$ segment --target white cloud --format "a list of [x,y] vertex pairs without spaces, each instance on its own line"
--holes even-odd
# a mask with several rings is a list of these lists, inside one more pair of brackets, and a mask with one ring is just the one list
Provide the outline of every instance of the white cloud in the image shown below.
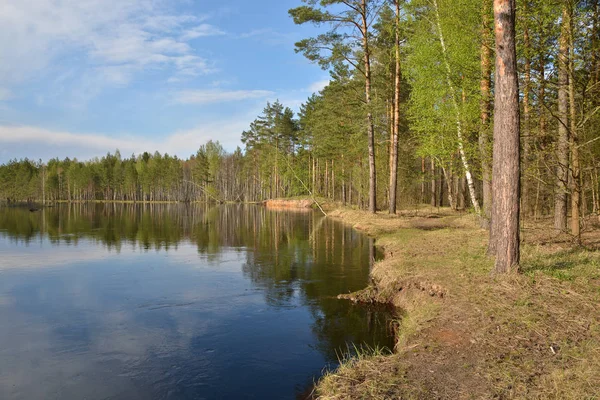
[[[11,61],[0,63],[0,84],[9,85],[16,84],[64,69],[64,60],[74,60],[83,65],[82,74],[97,73],[97,79],[109,84],[115,83],[120,85],[128,83],[137,73],[146,69],[164,69],[175,75],[195,76],[212,72],[216,70],[209,61],[197,55],[187,42],[190,38],[220,33],[217,28],[207,24],[199,24],[208,17],[171,13],[169,8],[174,2],[167,0],[0,0],[0,36],[6,40],[0,40],[0,59]],[[104,75],[105,69],[120,70],[118,75]]]
[[308,91],[312,93],[320,92],[322,90],[330,83],[330,79],[325,79],[313,83],[308,87]]
[[26,142],[35,143],[53,146],[74,146],[89,149],[103,149],[106,151],[118,148],[124,151],[134,151],[139,147],[139,143],[135,144],[135,140],[129,140],[121,138],[113,138],[108,136],[95,134],[80,134],[68,132],[53,131],[42,128],[27,126],[6,126],[0,126],[0,143],[18,143],[22,144]]
[[187,23],[196,23],[204,21],[209,17],[205,16],[178,15],[151,15],[146,18],[143,22],[143,27],[149,30],[159,31],[167,31],[178,28],[178,27]]
[[215,80],[210,83],[210,86],[217,88],[218,87],[229,86],[237,82],[236,81],[235,79],[222,79],[220,80]]
[[191,129],[172,132],[157,139],[150,139],[141,135],[122,135],[115,137],[103,134],[81,133],[51,130],[33,126],[20,126],[0,125],[0,148],[11,150],[11,146],[16,147],[26,146],[27,153],[34,153],[39,149],[45,154],[50,153],[54,156],[76,158],[85,160],[97,156],[101,156],[118,148],[122,154],[127,155],[132,153],[139,154],[145,151],[152,152],[157,151],[183,157],[187,157],[203,144],[210,140],[219,141],[227,150],[232,150],[240,144],[240,134],[248,125],[251,118],[243,115],[230,119],[234,122],[211,121]]
[[189,40],[201,37],[214,36],[224,35],[225,32],[212,25],[208,24],[201,24],[197,26],[189,29],[184,32],[181,36],[181,40]]
[[205,104],[226,102],[265,98],[273,95],[275,92],[264,90],[238,90],[226,91],[215,89],[211,89],[209,90],[187,90],[176,93],[174,100],[176,103],[185,104]]
[[259,29],[256,29],[240,34],[240,38],[248,38],[260,36],[268,35],[273,33],[273,30],[269,28],[263,28]]
[[[3,253],[3,262],[0,266],[0,271],[15,269],[25,270],[34,269],[64,267],[71,264],[82,263],[86,264],[104,259],[117,257],[121,258],[121,256],[115,252],[111,253],[99,246],[95,247],[91,246],[80,247],[72,246],[63,246],[59,253],[53,248],[41,248],[34,253],[28,252],[12,252],[8,250]],[[0,237],[5,235],[9,237],[8,234],[1,233]],[[0,306],[3,298],[0,295]],[[81,242],[87,241],[84,238]]]
[[237,145],[241,145],[240,138],[243,131],[248,128],[251,119],[240,116],[231,117],[232,122],[224,121],[219,121],[207,123],[191,129],[177,131],[167,136],[164,140],[159,143],[158,151],[165,151],[172,155],[175,154],[186,157],[193,153],[202,145],[211,140],[218,141],[228,150],[233,151]]

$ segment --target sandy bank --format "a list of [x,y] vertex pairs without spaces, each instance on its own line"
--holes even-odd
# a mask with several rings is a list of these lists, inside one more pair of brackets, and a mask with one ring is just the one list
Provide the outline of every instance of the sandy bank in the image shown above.
[[314,201],[310,199],[271,199],[263,201],[263,205],[271,209],[309,209],[313,207]]

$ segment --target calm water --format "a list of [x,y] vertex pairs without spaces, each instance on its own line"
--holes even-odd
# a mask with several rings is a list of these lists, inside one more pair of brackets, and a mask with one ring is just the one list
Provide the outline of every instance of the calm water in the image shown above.
[[367,284],[372,245],[368,238],[312,212],[300,213],[270,211],[258,206],[172,206],[78,205],[49,208],[39,212],[0,207],[0,399],[300,399],[326,365],[334,366],[340,354],[356,343],[392,347],[387,313],[336,300],[334,295],[362,288]]

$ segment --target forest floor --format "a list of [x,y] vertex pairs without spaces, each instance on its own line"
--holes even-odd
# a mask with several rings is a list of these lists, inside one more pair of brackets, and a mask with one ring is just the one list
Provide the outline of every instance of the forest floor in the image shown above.
[[583,246],[576,246],[569,235],[555,233],[549,220],[535,222],[525,221],[522,231],[521,273],[504,276],[492,275],[493,260],[486,256],[487,232],[479,227],[475,216],[431,208],[404,212],[395,216],[379,213],[375,216],[365,212],[340,208],[331,212],[330,216],[350,224],[374,238],[385,254],[384,260],[377,262],[372,270],[373,286],[359,292],[340,296],[356,302],[381,302],[393,304],[401,309],[396,350],[393,355],[363,355],[344,361],[337,370],[327,373],[316,386],[316,395],[324,399],[600,399],[600,250],[600,226],[597,217],[587,222],[583,235]]

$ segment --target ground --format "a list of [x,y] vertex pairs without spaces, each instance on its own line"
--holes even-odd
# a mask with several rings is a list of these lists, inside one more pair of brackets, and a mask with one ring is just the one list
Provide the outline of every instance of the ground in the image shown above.
[[316,396],[324,399],[600,399],[600,238],[600,226],[597,219],[587,219],[581,247],[567,234],[556,234],[549,220],[526,221],[522,230],[522,254],[519,274],[492,275],[493,260],[486,256],[487,231],[480,229],[476,216],[435,209],[421,209],[392,216],[382,213],[374,216],[365,212],[340,208],[329,213],[332,218],[339,219],[374,237],[385,253],[385,259],[375,264],[372,273],[374,285],[360,292],[340,296],[354,302],[384,302],[394,304],[400,311],[397,346],[393,355],[365,354],[345,361],[339,369],[327,374],[316,386]]

